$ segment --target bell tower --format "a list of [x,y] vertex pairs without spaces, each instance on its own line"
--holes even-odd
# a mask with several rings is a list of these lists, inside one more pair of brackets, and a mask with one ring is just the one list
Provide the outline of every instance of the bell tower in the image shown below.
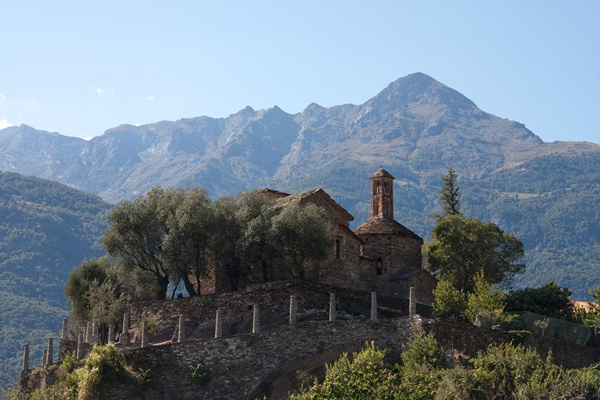
[[371,218],[389,218],[393,219],[394,215],[393,210],[393,183],[394,177],[383,169],[380,169],[371,176],[371,207],[370,214]]

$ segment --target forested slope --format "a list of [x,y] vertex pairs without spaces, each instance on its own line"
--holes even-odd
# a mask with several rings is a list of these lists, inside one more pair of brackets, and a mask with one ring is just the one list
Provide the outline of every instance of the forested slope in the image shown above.
[[0,371],[0,390],[8,387],[17,375],[22,361],[22,344],[30,343],[33,366],[41,360],[41,349],[48,334],[59,330],[61,321],[68,313],[66,301],[62,293],[65,280],[71,269],[84,259],[101,255],[99,240],[106,226],[105,215],[111,207],[96,196],[87,194],[58,183],[17,174],[0,172],[0,298],[2,302],[0,309],[0,359],[8,366]]

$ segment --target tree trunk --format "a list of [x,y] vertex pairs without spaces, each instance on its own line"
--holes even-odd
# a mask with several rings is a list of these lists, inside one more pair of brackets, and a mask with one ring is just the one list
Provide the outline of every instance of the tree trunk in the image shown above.
[[195,289],[194,288],[193,284],[189,278],[190,277],[186,275],[182,277],[182,279],[184,283],[185,288],[188,293],[190,297],[197,296],[197,293]]
[[263,282],[268,282],[268,270],[266,261],[262,260],[262,268]]
[[169,277],[167,276],[161,276],[157,274],[157,284],[158,282],[157,299],[160,300],[164,300],[166,299],[169,281]]

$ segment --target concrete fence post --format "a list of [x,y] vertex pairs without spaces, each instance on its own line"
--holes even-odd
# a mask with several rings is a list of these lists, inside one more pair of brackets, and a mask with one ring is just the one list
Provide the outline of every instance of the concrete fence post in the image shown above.
[[259,312],[259,305],[254,303],[253,308],[253,314],[252,331],[253,335],[258,333],[260,329]]
[[220,310],[216,310],[215,329],[215,338],[221,338],[222,336],[222,311]]
[[96,315],[94,315],[92,325],[92,331],[90,340],[90,344],[93,346],[97,344],[98,328],[98,319]]
[[110,324],[108,328],[108,338],[107,340],[108,344],[113,344],[114,342],[114,325],[112,324]]
[[25,343],[24,347],[23,360],[22,371],[27,372],[29,369],[29,345]]
[[83,333],[81,330],[78,332],[77,339],[78,337],[77,341],[76,356],[77,360],[81,360],[83,357],[83,351],[82,347],[83,339]]
[[297,299],[295,295],[291,295],[290,297],[289,318],[289,325],[293,326],[296,325],[297,321]]
[[331,292],[330,294],[329,311],[329,321],[332,322],[336,320],[336,306],[335,293]]
[[180,343],[185,341],[185,334],[186,336],[185,328],[184,317],[183,315],[179,315],[178,324],[178,333],[177,342],[179,342]]
[[416,300],[415,291],[414,287],[410,287],[409,292],[409,316],[412,316],[417,314],[416,305]]
[[119,343],[123,345],[128,345],[129,341],[130,316],[128,313],[125,313],[123,317],[123,328],[122,332],[120,336]]
[[45,368],[48,364],[47,363],[47,356],[48,352],[47,349],[43,349],[42,358],[42,364]]
[[48,338],[47,351],[47,365],[52,365],[53,363],[53,338]]
[[148,345],[148,333],[146,323],[145,321],[142,321],[141,343],[141,348],[146,348]]
[[85,343],[91,344],[92,328],[91,323],[89,322],[87,322],[86,327],[85,339]]
[[62,330],[61,339],[64,340],[68,340],[69,336],[68,331],[68,318],[63,318],[62,325]]
[[370,319],[373,320],[377,320],[377,293],[375,292],[371,292],[371,304]]

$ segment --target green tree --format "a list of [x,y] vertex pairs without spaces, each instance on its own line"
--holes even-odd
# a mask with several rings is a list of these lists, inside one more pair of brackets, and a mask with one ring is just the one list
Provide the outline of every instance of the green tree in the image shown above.
[[463,291],[455,288],[451,282],[444,280],[440,280],[437,285],[436,288],[433,292],[435,299],[432,305],[435,317],[440,317],[451,320],[460,320],[464,319],[467,307],[467,303],[465,295]]
[[211,262],[215,269],[215,274],[224,277],[229,283],[232,290],[237,290],[240,285],[244,283],[249,272],[242,260],[242,254],[240,244],[243,232],[242,226],[236,214],[239,207],[239,203],[238,199],[230,197],[225,197],[218,199],[215,203],[215,222],[216,230],[211,234],[210,246]]
[[555,318],[571,321],[575,321],[575,313],[572,302],[570,300],[571,292],[568,288],[557,285],[552,281],[534,288],[527,288],[511,291],[506,298],[507,302],[506,310],[516,312],[527,311]]
[[95,317],[99,319],[101,337],[106,336],[107,327],[111,324],[118,325],[124,313],[131,303],[131,298],[128,294],[124,284],[117,271],[117,267],[106,258],[86,260],[78,268],[73,270],[69,276],[64,291],[70,306],[72,324],[84,325]]
[[[169,228],[163,239],[163,244],[166,262],[172,281],[178,282],[182,280],[189,295],[194,297],[200,293],[201,283],[201,278],[207,276],[210,270],[209,255],[209,246],[212,235],[216,228],[215,223],[214,209],[212,201],[204,190],[198,188],[184,192],[183,197],[170,214],[167,220]],[[194,283],[190,278],[194,277]]]
[[488,328],[501,322],[507,322],[512,319],[511,316],[504,314],[505,304],[502,294],[498,291],[494,290],[493,285],[488,282],[485,278],[484,272],[480,271],[474,278],[474,288],[473,292],[467,294],[467,305],[466,316],[473,322],[479,321],[480,325]]
[[118,279],[116,275],[111,273],[112,263],[105,257],[100,259],[84,260],[78,268],[72,270],[68,278],[64,290],[65,297],[67,297],[71,313],[71,319],[72,323],[84,324],[91,320],[93,316],[90,312],[93,306],[90,302],[90,298],[89,294],[92,286],[98,286],[110,281],[117,283]]
[[145,196],[141,196],[132,201],[123,201],[116,205],[108,217],[110,225],[103,238],[103,246],[112,257],[118,258],[127,269],[139,269],[153,275],[156,282],[156,299],[165,299],[170,278],[168,266],[164,259],[163,238],[168,232],[168,218],[172,216],[168,212],[160,208],[173,203],[164,200],[165,192],[162,188],[156,187],[149,191]]
[[524,256],[523,243],[513,235],[507,234],[494,223],[488,223],[458,215],[453,215],[439,220],[432,233],[433,240],[428,245],[428,264],[432,273],[440,279],[444,279],[453,283],[457,288],[467,291],[472,291],[474,284],[474,277],[482,269],[488,281],[493,284],[510,281],[514,275],[521,272],[525,269],[525,265],[518,262]]
[[275,207],[275,200],[269,196],[258,192],[248,192],[240,195],[240,206],[236,214],[242,230],[242,237],[240,243],[243,262],[247,264],[248,268],[261,274],[264,283],[269,280],[269,271],[273,264],[278,258],[280,252],[277,247],[278,243],[272,228],[273,219],[277,214],[279,210]]
[[444,213],[440,216],[443,218],[453,215],[461,215],[460,210],[461,206],[460,202],[458,181],[458,175],[454,169],[448,167],[448,172],[442,179],[444,184],[439,193],[439,197]]
[[281,253],[281,260],[278,265],[295,277],[303,279],[311,264],[325,260],[330,253],[333,236],[333,230],[329,223],[325,222],[324,211],[319,207],[313,204],[300,205],[290,204],[283,208],[279,214],[273,218],[272,227],[278,242],[277,247]]

